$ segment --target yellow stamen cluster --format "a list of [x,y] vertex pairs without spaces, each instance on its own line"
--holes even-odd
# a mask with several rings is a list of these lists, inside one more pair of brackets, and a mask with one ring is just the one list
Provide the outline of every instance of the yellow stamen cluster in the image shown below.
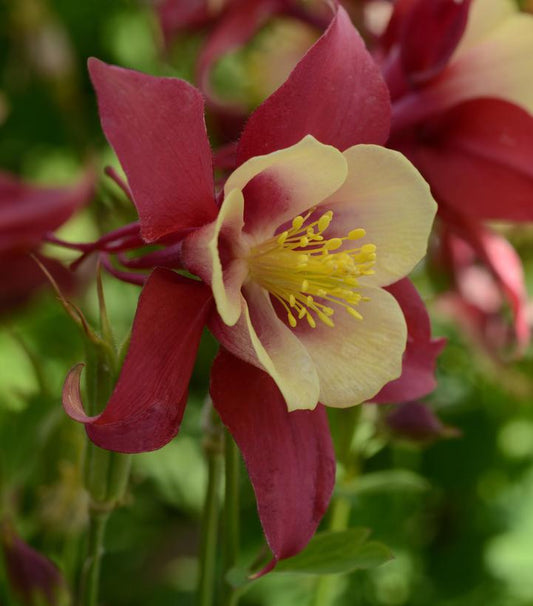
[[363,298],[357,291],[359,276],[374,274],[372,269],[376,258],[376,246],[368,243],[354,249],[344,246],[345,242],[359,240],[367,234],[363,228],[352,229],[347,236],[327,239],[323,235],[331,223],[333,212],[328,210],[317,220],[306,223],[315,209],[311,209],[305,216],[298,216],[293,219],[291,228],[253,248],[248,258],[250,277],[274,296],[286,310],[289,324],[293,328],[297,326],[297,321],[305,318],[310,326],[315,328],[317,319],[333,328],[334,309],[329,304],[333,303],[342,307],[355,318],[362,319],[361,315],[355,308]]

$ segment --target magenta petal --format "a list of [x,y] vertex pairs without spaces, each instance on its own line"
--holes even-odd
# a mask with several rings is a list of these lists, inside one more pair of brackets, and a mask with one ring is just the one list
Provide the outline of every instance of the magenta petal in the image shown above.
[[446,113],[438,123],[428,125],[423,139],[416,143],[412,151],[406,150],[407,154],[430,184],[437,200],[463,213],[479,219],[522,221],[533,220],[533,116],[516,105],[498,99],[480,99],[462,103]]
[[95,173],[89,169],[76,185],[70,187],[56,188],[41,187],[29,184],[9,174],[0,172],[0,253],[9,250],[27,250],[36,246],[40,243],[47,232],[55,230],[67,220],[74,212],[89,202],[94,192],[95,178]]
[[268,543],[275,559],[261,573],[267,573],[278,560],[293,556],[304,548],[314,533],[329,504],[335,477],[335,458],[325,410],[320,404],[315,410],[288,412],[285,402],[275,384],[267,374],[222,350],[214,362],[211,378],[211,395],[216,409],[242,452],[256,496],[259,515]]
[[286,82],[263,103],[251,116],[243,132],[238,149],[238,165],[254,156],[265,154],[294,145],[306,135],[310,134],[323,143],[333,145],[342,151],[356,144],[363,143],[383,144],[388,136],[390,124],[390,105],[388,91],[377,66],[367,51],[361,38],[343,8],[338,9],[327,30],[295,67]]
[[407,344],[402,363],[402,373],[399,378],[385,385],[379,393],[371,401],[378,403],[398,403],[416,399],[424,396],[431,392],[436,387],[435,373],[436,359],[441,352],[445,344],[445,339],[432,339],[430,322],[426,307],[412,283],[406,278],[386,288],[396,298],[402,309],[406,320],[408,331]]
[[187,398],[187,389],[199,342],[211,302],[211,291],[202,283],[184,278],[166,269],[156,269],[149,278],[141,294],[133,327],[130,348],[114,391],[104,411],[97,417],[88,417],[83,410],[79,390],[80,367],[75,367],[68,375],[63,392],[63,404],[68,415],[78,421],[85,423],[90,439],[100,447],[121,452],[139,452],[157,449],[167,443],[178,431]]
[[464,33],[470,7],[470,0],[461,1],[453,0],[418,0],[411,8],[407,15],[401,32],[400,43],[400,49],[403,68],[409,81],[415,85],[422,84],[438,75],[444,68]]
[[108,65],[92,57],[89,61],[89,71],[98,96],[99,111],[103,130],[117,154],[126,173],[140,219],[142,235],[148,241],[154,241],[166,235],[202,225],[214,219],[216,212],[211,156],[203,114],[203,99],[199,91],[181,79],[148,76],[139,72]]

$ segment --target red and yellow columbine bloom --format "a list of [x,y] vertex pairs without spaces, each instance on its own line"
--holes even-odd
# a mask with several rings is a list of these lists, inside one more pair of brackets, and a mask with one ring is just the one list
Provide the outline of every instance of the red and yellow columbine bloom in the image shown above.
[[[98,96],[102,126],[127,175],[143,242],[167,246],[150,257],[158,265],[144,284],[134,322],[130,347],[115,389],[103,413],[91,418],[83,412],[78,383],[80,368],[71,371],[64,387],[64,405],[70,416],[84,423],[90,438],[101,447],[126,453],[160,448],[178,432],[186,401],[188,384],[202,330],[206,324],[222,344],[212,369],[210,391],[215,407],[243,453],[257,499],[260,518],[275,562],[301,551],[314,532],[328,504],[335,478],[334,455],[324,406],[351,406],[372,397],[387,383],[391,394],[425,393],[433,380],[431,366],[441,345],[430,340],[428,318],[419,298],[404,277],[423,256],[436,207],[425,181],[401,154],[380,147],[388,136],[390,107],[386,85],[343,9],[337,10],[327,31],[308,52],[284,84],[251,115],[236,149],[236,168],[216,194],[200,91],[175,78],[157,78],[92,60],[89,67]],[[405,344],[427,343],[422,362]],[[201,279],[186,278],[169,268],[184,268]]]
[[314,408],[318,401],[328,406],[345,407],[370,399],[386,383],[399,377],[406,338],[405,320],[396,299],[382,288],[404,277],[423,256],[436,207],[425,182],[401,155],[377,146],[361,145],[348,148],[344,153],[309,136],[287,149],[249,159],[233,172],[224,185],[224,197],[217,219],[184,239],[182,256],[186,266],[211,286],[218,313],[210,328],[228,351],[269,373],[283,394],[289,410]]

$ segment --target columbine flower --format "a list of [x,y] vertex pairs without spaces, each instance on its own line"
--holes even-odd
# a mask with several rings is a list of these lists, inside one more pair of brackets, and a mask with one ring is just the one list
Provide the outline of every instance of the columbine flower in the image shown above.
[[42,271],[31,257],[30,253],[35,254],[51,273],[67,288],[72,285],[72,277],[59,262],[41,255],[39,250],[47,235],[59,227],[78,209],[89,202],[92,196],[94,185],[94,175],[89,171],[75,187],[48,188],[31,185],[7,173],[0,173],[0,274],[2,278],[2,290],[0,294],[0,312],[4,312],[20,305],[27,301],[35,291],[46,283],[46,279]]
[[[528,221],[533,219],[533,173],[530,160],[533,150],[533,84],[530,76],[533,66],[533,17],[519,12],[515,4],[507,0],[437,0],[401,0],[396,5],[387,29],[376,52],[391,92],[392,102],[392,132],[388,146],[401,151],[414,163],[428,181],[439,204],[439,216],[457,236],[467,241],[499,281],[501,268],[483,244],[494,237],[480,225],[484,220]],[[515,271],[514,278],[501,288],[514,312],[516,339],[522,346],[527,339],[527,328],[524,324],[525,288]]]
[[[201,93],[182,80],[152,77],[92,60],[89,69],[98,94],[101,123],[125,170],[140,220],[140,233],[147,243],[163,243],[169,247],[152,255],[153,263],[185,268],[203,280],[191,280],[159,266],[147,280],[140,298],[129,350],[118,382],[106,409],[97,417],[86,417],[79,394],[79,367],[71,372],[65,384],[64,403],[69,415],[85,424],[90,438],[102,447],[131,453],[159,448],[177,433],[186,401],[187,387],[203,325],[207,324],[223,345],[212,371],[210,390],[214,405],[242,451],[253,483],[263,527],[276,562],[301,550],[312,535],[327,506],[334,483],[334,456],[323,405],[352,406],[377,393],[386,382],[399,376],[406,342],[406,322],[396,299],[382,288],[402,278],[424,254],[435,207],[427,186],[413,167],[398,153],[376,146],[387,138],[389,107],[386,86],[343,10],[339,9],[325,35],[312,47],[281,88],[252,114],[237,147],[237,167],[215,197],[210,151],[206,135]],[[400,287],[408,305],[419,302]]]

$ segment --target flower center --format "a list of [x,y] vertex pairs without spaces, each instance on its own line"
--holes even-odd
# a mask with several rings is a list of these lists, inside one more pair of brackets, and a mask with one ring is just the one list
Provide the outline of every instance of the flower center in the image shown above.
[[363,228],[352,229],[347,236],[328,239],[323,236],[333,217],[333,211],[327,211],[318,220],[305,224],[315,209],[311,209],[305,216],[298,216],[293,219],[291,228],[252,248],[247,259],[251,278],[274,296],[286,310],[290,326],[294,328],[304,317],[312,328],[316,327],[316,318],[331,328],[334,324],[332,317],[335,311],[331,303],[342,307],[355,318],[363,319],[356,307],[361,300],[369,300],[357,293],[358,277],[373,274],[372,268],[376,258],[376,246],[368,243],[354,249],[344,244],[348,241],[357,241],[367,234]]

